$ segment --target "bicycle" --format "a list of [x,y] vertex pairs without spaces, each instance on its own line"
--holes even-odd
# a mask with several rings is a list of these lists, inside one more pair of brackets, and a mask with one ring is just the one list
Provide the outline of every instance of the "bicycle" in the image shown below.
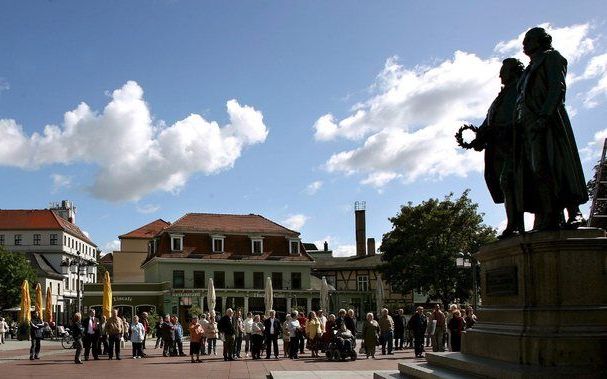
[[70,333],[68,328],[62,334],[61,344],[64,349],[71,349],[75,348],[74,343],[75,342],[73,337]]

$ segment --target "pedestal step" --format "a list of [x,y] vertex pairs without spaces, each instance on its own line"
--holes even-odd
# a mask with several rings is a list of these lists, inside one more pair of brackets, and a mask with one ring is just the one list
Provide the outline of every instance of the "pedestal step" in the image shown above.
[[401,374],[400,379],[410,378],[433,379],[468,379],[476,376],[466,373],[462,373],[448,368],[437,366],[424,362],[414,362],[410,363],[399,363],[399,371]]
[[373,376],[373,379],[403,379],[404,377],[399,371],[393,370],[394,371],[389,371],[375,372]]

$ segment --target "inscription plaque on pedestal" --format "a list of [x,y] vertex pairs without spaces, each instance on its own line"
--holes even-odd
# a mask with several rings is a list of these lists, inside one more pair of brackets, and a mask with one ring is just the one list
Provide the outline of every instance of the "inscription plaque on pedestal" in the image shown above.
[[485,274],[486,291],[487,296],[499,296],[518,295],[518,285],[517,266],[511,266],[509,267],[505,267],[489,270]]

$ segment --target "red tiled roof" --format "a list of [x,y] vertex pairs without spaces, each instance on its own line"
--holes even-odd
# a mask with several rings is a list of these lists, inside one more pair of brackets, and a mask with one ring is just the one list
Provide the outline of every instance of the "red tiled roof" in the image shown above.
[[109,253],[99,258],[98,263],[103,264],[112,264],[113,262],[113,253]]
[[96,247],[96,245],[82,232],[78,226],[60,217],[53,211],[48,209],[38,210],[0,210],[0,230],[62,230]]
[[260,215],[253,214],[245,215],[219,214],[195,213],[188,213],[179,219],[170,226],[163,230],[166,232],[194,232],[215,233],[238,234],[270,234],[287,235],[297,237],[300,233],[287,228],[272,221]]
[[149,239],[153,237],[157,234],[162,230],[171,225],[170,223],[165,221],[161,219],[158,219],[141,227],[125,234],[119,236],[119,239],[127,238],[138,239]]

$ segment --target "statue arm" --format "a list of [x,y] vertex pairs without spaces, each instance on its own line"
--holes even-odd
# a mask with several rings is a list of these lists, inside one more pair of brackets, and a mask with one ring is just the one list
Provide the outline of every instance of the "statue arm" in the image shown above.
[[557,108],[564,100],[566,89],[566,84],[565,79],[567,71],[567,63],[566,59],[556,52],[547,54],[545,62],[545,67],[547,86],[547,95],[539,114],[540,117],[546,119],[552,116],[555,112]]

